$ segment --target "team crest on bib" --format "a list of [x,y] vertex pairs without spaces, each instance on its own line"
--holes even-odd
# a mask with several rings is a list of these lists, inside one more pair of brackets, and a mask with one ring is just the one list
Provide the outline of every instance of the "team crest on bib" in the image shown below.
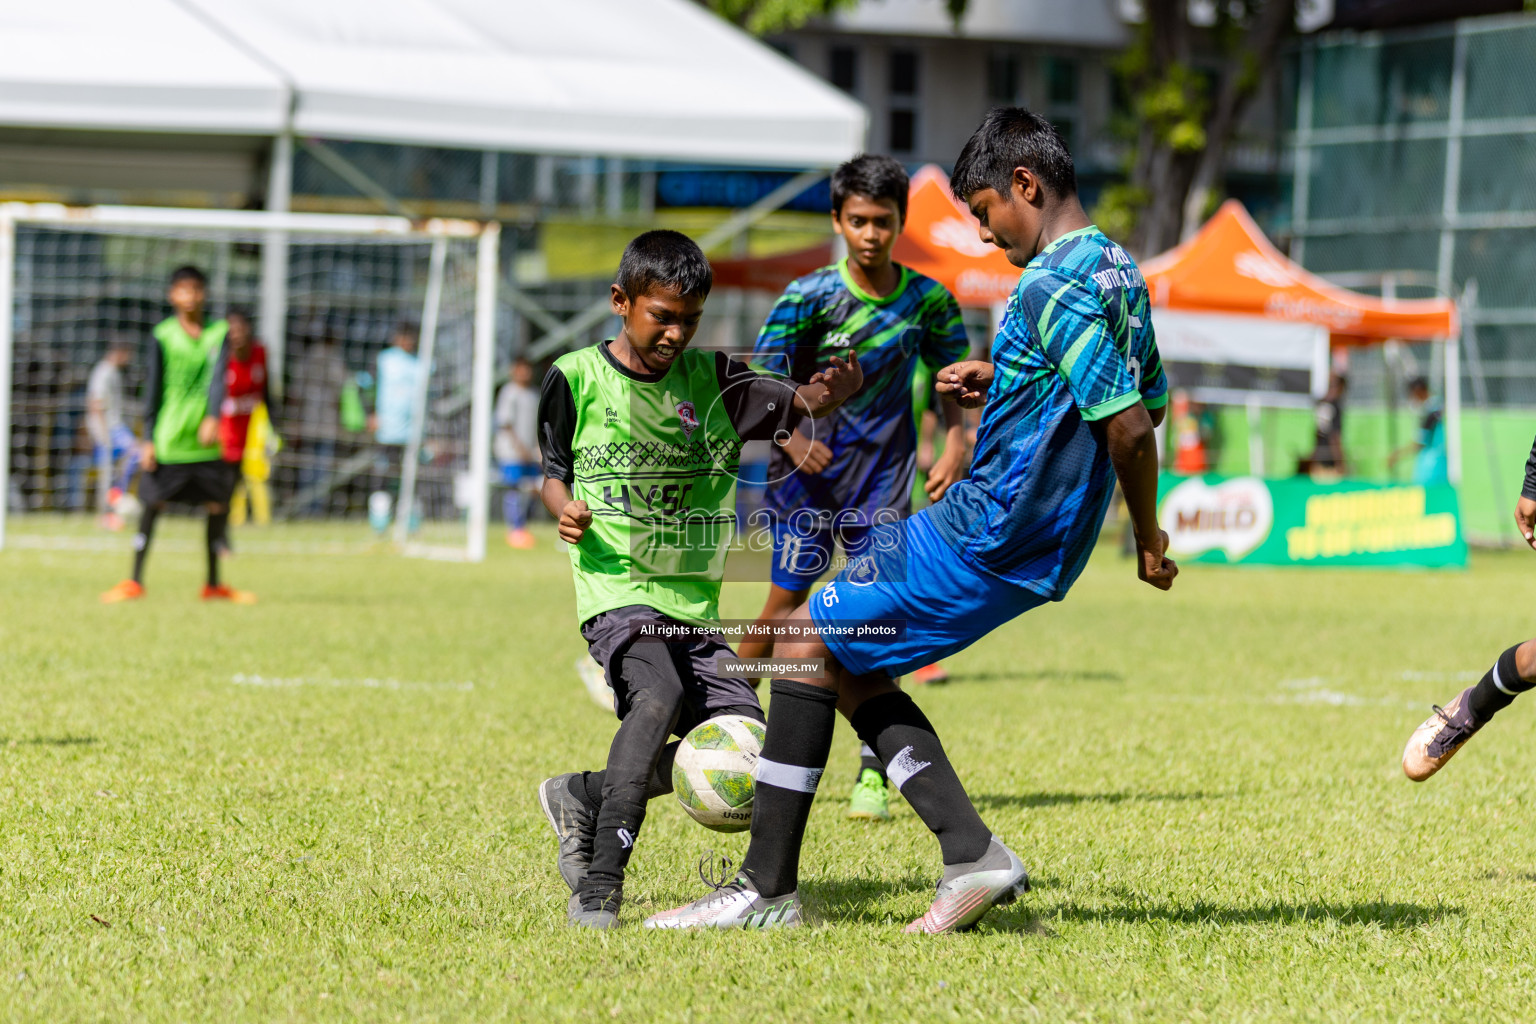
[[698,428],[699,424],[694,404],[690,401],[677,402],[676,408],[686,439],[691,439],[691,434]]

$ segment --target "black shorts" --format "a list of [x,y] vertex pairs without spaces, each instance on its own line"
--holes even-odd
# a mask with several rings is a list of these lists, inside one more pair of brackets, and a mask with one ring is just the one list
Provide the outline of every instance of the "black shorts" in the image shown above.
[[189,505],[228,504],[239,476],[239,464],[216,460],[188,463],[161,463],[141,478],[139,500],[145,505],[172,502]]
[[[716,658],[734,656],[734,652],[719,633],[711,638],[667,643],[683,686],[684,701],[674,732],[680,737],[705,720],[720,714],[741,714],[763,722],[764,718],[755,690],[746,678],[722,676],[716,672]],[[600,613],[582,624],[581,632],[589,644],[590,653],[602,666],[615,696],[615,712],[622,720],[630,708],[624,680],[616,676],[615,667],[620,657],[633,641],[634,631],[641,623],[651,622],[681,625],[678,621],[648,606],[632,605]]]

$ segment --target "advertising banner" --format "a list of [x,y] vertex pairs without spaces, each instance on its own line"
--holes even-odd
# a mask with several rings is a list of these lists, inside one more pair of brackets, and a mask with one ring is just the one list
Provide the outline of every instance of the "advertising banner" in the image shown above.
[[1467,546],[1461,530],[1456,490],[1450,485],[1426,486],[1356,482],[1318,483],[1306,477],[1268,480],[1256,477],[1180,476],[1165,474],[1159,484],[1160,521],[1170,537],[1170,553],[1174,558],[1203,563],[1275,565],[1466,568]]

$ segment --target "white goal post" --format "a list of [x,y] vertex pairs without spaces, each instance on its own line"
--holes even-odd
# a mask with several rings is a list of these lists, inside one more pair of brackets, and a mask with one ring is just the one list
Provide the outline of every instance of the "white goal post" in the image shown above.
[[[241,309],[268,347],[275,391],[289,390],[276,426],[288,448],[271,463],[270,501],[279,518],[332,520],[367,536],[369,499],[389,493],[398,528],[373,530],[394,538],[406,553],[481,561],[487,548],[500,225],[463,220],[223,210],[0,203],[0,550],[32,513],[41,521],[93,510],[85,480],[95,474],[97,491],[105,496],[108,463],[91,454],[86,380],[91,367],[114,350],[146,352],[151,325],[170,313],[163,299],[170,268],[189,263],[205,269],[210,316]],[[403,323],[419,333],[417,385],[405,440],[359,429],[346,401],[371,385],[377,358]],[[137,380],[130,359],[122,391],[131,410]],[[439,543],[415,536],[422,518],[430,520]],[[442,544],[461,521],[464,540]],[[273,281],[273,251],[287,272]]]

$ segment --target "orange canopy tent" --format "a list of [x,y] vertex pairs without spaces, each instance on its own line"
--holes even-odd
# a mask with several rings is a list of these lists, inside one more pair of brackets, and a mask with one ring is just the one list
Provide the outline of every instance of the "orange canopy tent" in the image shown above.
[[1390,339],[1429,340],[1454,337],[1459,331],[1456,303],[1448,299],[1393,300],[1361,294],[1336,286],[1290,261],[1271,244],[1238,201],[1229,199],[1192,239],[1142,264],[1153,306],[1190,311],[1258,316],[1268,319],[1318,324],[1328,328],[1335,343],[1374,343]]
[[[1021,274],[996,247],[980,241],[977,222],[966,207],[950,194],[947,175],[935,165],[923,167],[911,180],[907,220],[893,251],[895,261],[941,282],[963,306],[989,307],[1006,302]],[[831,242],[801,250],[757,258],[712,260],[717,286],[779,291],[792,280],[833,262]]]

